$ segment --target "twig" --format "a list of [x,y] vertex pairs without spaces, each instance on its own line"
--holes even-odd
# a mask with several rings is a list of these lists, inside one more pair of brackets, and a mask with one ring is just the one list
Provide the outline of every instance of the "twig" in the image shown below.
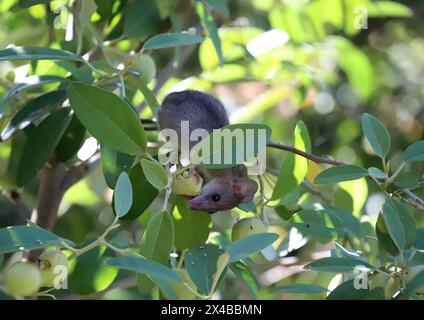
[[410,202],[417,208],[421,210],[424,210],[424,200],[419,197],[409,190],[405,189],[402,189],[402,190],[409,198]]
[[324,163],[332,165],[342,165],[347,164],[341,161],[325,158],[321,157],[305,152],[294,147],[285,145],[278,142],[270,142],[266,145],[269,147],[278,149],[283,150],[294,153],[310,160],[316,163]]

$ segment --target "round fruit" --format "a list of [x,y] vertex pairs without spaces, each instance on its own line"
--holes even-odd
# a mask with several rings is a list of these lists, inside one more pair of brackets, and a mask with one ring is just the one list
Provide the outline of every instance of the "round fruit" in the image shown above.
[[203,183],[203,179],[202,179],[201,175],[186,171],[183,174],[179,175],[173,180],[172,184],[172,188],[173,192],[177,194],[191,196],[195,196],[199,194]]
[[54,282],[56,277],[60,274],[60,270],[55,267],[62,266],[66,269],[68,265],[68,261],[67,256],[60,251],[56,250],[51,251],[47,251],[42,254],[39,258],[40,263],[41,279],[41,285],[44,287],[54,287],[55,283]]
[[139,57],[139,59],[134,63],[134,67],[141,73],[141,78],[145,83],[146,84],[150,83],[154,78],[156,75],[156,66],[154,61],[152,57],[148,55],[144,54]]
[[185,269],[174,269],[175,272],[182,278],[183,282],[179,283],[171,282],[171,285],[176,294],[178,300],[191,300],[195,298],[195,294],[190,291],[184,284],[186,283],[188,286],[194,290],[196,290],[196,286],[195,285],[191,279],[188,273]]
[[252,217],[248,218],[245,218],[240,220],[233,226],[232,233],[232,239],[233,241],[238,240],[245,237],[261,233],[265,233],[266,232],[266,228],[262,221],[256,218]]
[[13,296],[22,297],[28,296],[34,293],[38,292],[41,282],[41,275],[38,267],[34,264],[27,262],[17,262],[5,270],[4,277],[4,285],[6,293],[7,293]]

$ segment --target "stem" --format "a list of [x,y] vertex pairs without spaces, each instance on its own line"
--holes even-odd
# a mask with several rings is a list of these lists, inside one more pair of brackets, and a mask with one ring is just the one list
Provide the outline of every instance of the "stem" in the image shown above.
[[181,268],[183,264],[184,260],[187,250],[188,249],[184,249],[181,253],[181,254],[178,261],[177,268]]
[[305,152],[294,147],[285,145],[278,142],[268,142],[267,146],[269,147],[278,149],[283,150],[294,153],[298,155],[308,159],[316,163],[324,163],[334,165],[340,165],[347,164],[341,161],[329,159],[321,157]]
[[168,169],[169,174],[168,175],[168,182],[165,191],[165,197],[163,207],[163,211],[167,211],[168,204],[170,195],[172,191],[172,183],[174,175],[174,174],[169,172],[169,170]]

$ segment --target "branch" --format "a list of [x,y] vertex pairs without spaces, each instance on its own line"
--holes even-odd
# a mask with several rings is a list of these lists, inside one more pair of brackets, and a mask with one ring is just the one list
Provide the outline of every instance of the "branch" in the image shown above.
[[419,197],[409,190],[405,189],[402,189],[402,193],[403,191],[408,197],[409,202],[415,207],[418,209],[423,210],[424,210],[424,200]]
[[332,165],[340,165],[347,164],[341,161],[324,158],[311,154],[290,146],[284,145],[280,143],[276,142],[270,142],[266,145],[269,147],[278,149],[283,150],[294,153],[298,155],[308,159],[316,163],[324,163]]

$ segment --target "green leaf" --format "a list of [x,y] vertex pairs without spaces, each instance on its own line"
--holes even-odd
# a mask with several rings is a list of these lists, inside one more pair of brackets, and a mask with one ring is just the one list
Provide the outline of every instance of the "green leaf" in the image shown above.
[[81,4],[81,8],[78,17],[79,22],[80,32],[87,26],[90,24],[91,16],[96,12],[97,6],[94,0],[84,0]]
[[382,212],[383,218],[389,234],[391,238],[394,242],[399,250],[406,249],[414,245],[416,236],[416,224],[413,215],[409,212],[408,208],[401,203],[396,200],[394,200],[387,198],[383,205]]
[[57,159],[62,162],[65,162],[72,158],[78,151],[81,147],[84,141],[86,130],[75,115],[73,115],[71,120],[69,124],[60,141],[55,150],[55,154]]
[[291,284],[282,286],[274,287],[269,290],[269,292],[274,294],[277,293],[321,293],[326,292],[329,290],[325,288],[317,285],[308,284],[304,284],[294,283],[296,284]]
[[397,187],[402,188],[408,189],[412,189],[416,188],[420,186],[419,179],[420,181],[420,175],[411,172],[407,172],[396,176],[393,182]]
[[344,257],[331,257],[326,258],[322,258],[304,266],[304,269],[308,269],[317,271],[334,272],[338,273],[349,272],[354,272],[355,268],[360,267],[365,270],[373,270],[376,268],[366,262],[356,259]]
[[62,60],[75,61],[84,62],[83,58],[71,52],[63,50],[44,47],[36,47],[19,46],[1,50],[0,51],[0,61],[27,60]]
[[221,67],[223,66],[224,62],[221,44],[220,38],[219,37],[217,28],[212,16],[206,9],[202,2],[197,1],[195,0],[191,0],[196,9],[198,15],[201,21],[203,28],[207,30],[207,32],[213,43],[215,48],[216,53],[218,57]]
[[333,238],[337,238],[345,234],[345,231],[342,223],[338,217],[330,212],[323,210],[308,209],[297,213],[291,218],[290,223],[292,226],[296,228],[304,234],[333,239]]
[[364,113],[361,117],[362,127],[365,135],[372,148],[377,155],[382,159],[386,157],[390,149],[390,137],[388,132],[384,125],[376,118],[370,114]]
[[6,99],[8,99],[16,94],[22,92],[20,91],[31,89],[38,88],[44,85],[57,82],[62,82],[69,81],[65,78],[57,76],[46,75],[36,76],[38,75],[33,75],[28,77],[27,77],[23,83],[19,83],[15,85],[10,89],[5,98]]
[[412,17],[413,13],[412,9],[405,5],[394,1],[380,1],[376,2],[372,2],[367,4],[368,14],[369,17]]
[[252,254],[256,253],[269,246],[278,239],[278,234],[272,233],[260,233],[243,238],[230,243],[226,249],[230,255],[230,262],[234,262],[246,258]]
[[349,181],[359,179],[368,175],[368,171],[366,169],[353,165],[338,165],[340,166],[331,167],[319,173],[315,179],[314,183],[318,184],[337,183],[335,182]]
[[380,213],[377,219],[375,230],[379,245],[381,245],[385,251],[387,251],[390,255],[395,256],[399,253],[399,250],[394,242],[390,236],[382,214]]
[[153,114],[156,114],[160,107],[160,106],[156,98],[152,92],[148,87],[143,81],[138,81],[138,87],[142,93],[145,99]]
[[[86,295],[103,290],[110,286],[117,276],[119,271],[105,264],[108,258],[114,255],[113,251],[109,249],[103,245],[94,248],[76,258],[76,262],[72,261],[70,265],[69,288],[72,293],[80,295]],[[87,245],[93,240],[85,241],[85,245]]]
[[216,246],[211,244],[204,244],[192,248],[187,251],[184,261],[186,269],[199,291],[201,293],[206,295],[210,292],[214,275],[217,271],[217,267],[218,259],[225,251],[224,249],[220,249]]
[[188,201],[184,200],[181,196],[176,196],[175,202],[176,206],[172,212],[172,216],[174,221],[175,235],[175,242],[174,244],[177,249],[182,250],[204,243],[208,238],[211,228],[211,222],[212,220],[211,215],[205,212],[193,211],[189,208]]
[[411,145],[406,149],[404,154],[405,160],[406,161],[412,162],[419,161],[424,161],[424,140],[421,140]]
[[147,180],[140,165],[138,164],[129,171],[129,176],[133,190],[133,194],[132,205],[129,211],[126,215],[121,218],[123,220],[132,220],[137,218],[146,211],[158,195],[158,190],[151,185]]
[[80,121],[95,138],[117,151],[124,152],[133,155],[142,153],[146,150],[147,140],[141,122],[133,108],[126,102],[116,95],[108,91],[89,85],[78,82],[72,82],[68,88],[68,95],[71,105]]
[[[171,216],[168,212],[162,211],[154,216],[150,221],[142,237],[140,248],[140,253],[145,257],[164,265],[168,264],[169,257],[172,250],[174,239],[174,228]],[[147,276],[141,274],[137,276],[137,281],[140,292],[147,294],[154,285]]]
[[260,152],[265,150],[266,145],[271,136],[271,130],[267,125],[259,124],[232,124],[216,130],[205,138],[199,143],[194,146],[191,152],[192,156],[191,160],[202,166],[213,169],[233,167],[238,164],[242,164],[246,161],[254,161],[255,156]]
[[197,35],[193,35],[186,33],[162,33],[164,34],[159,34],[152,37],[146,41],[143,47],[145,49],[159,49],[171,47],[182,46],[190,45],[200,43],[205,39],[202,37]]
[[202,0],[203,3],[208,6],[214,9],[214,10],[227,16],[229,15],[229,9],[227,3],[224,1],[226,0]]
[[133,255],[131,256],[124,256],[108,259],[107,264],[114,267],[121,269],[132,271],[138,273],[142,273],[157,279],[168,281],[174,281],[178,283],[182,283],[182,279],[171,269],[149,259],[143,257],[139,255]]
[[414,246],[415,248],[420,250],[424,250],[424,227],[420,228],[418,228],[417,231],[416,240]]
[[368,172],[374,177],[378,179],[387,179],[387,174],[378,168],[374,167],[370,167],[369,169],[368,167]]
[[121,172],[124,171],[128,172],[129,171],[134,160],[134,157],[124,153],[116,151],[108,147],[107,145],[101,144],[100,148],[103,174],[106,182],[109,188],[114,189],[118,178]]
[[[296,155],[293,153],[288,153],[280,169],[280,173],[273,191],[272,199],[279,199],[285,196],[294,190],[302,182],[306,175],[308,168],[308,161],[306,158]],[[294,147],[305,152],[311,152],[311,142],[307,128],[303,121],[299,121],[295,127],[294,138]]]
[[5,253],[18,251],[25,250],[31,250],[43,248],[50,246],[57,245],[58,247],[62,243],[63,239],[47,230],[43,229],[33,224],[22,226],[17,226],[2,228],[0,230],[0,253]]
[[150,160],[145,159],[141,159],[140,163],[143,169],[144,174],[147,179],[151,185],[152,185],[159,190],[160,190],[164,189],[167,185],[168,181],[168,177],[166,172],[164,168],[160,164]]
[[36,5],[41,4],[45,4],[50,2],[53,0],[19,0],[18,3],[21,8],[27,8]]
[[132,185],[129,177],[127,173],[123,171],[118,178],[115,188],[114,197],[114,208],[116,213],[119,218],[123,217],[130,209],[132,205],[133,194]]
[[39,126],[33,129],[26,142],[19,161],[17,176],[17,182],[18,186],[23,186],[36,176],[37,172],[41,169],[58,144],[72,117],[70,108],[63,108],[48,116],[46,119],[41,122]]
[[241,261],[237,261],[230,264],[230,268],[233,273],[245,284],[256,300],[257,299],[259,298],[259,289],[260,291],[259,283],[253,273],[245,263]]
[[53,91],[40,96],[28,102],[22,109],[18,111],[1,133],[1,140],[6,140],[18,130],[22,130],[30,123],[41,118],[60,107],[66,98],[66,91]]
[[402,296],[403,299],[408,298],[414,294],[415,294],[415,292],[424,287],[424,270],[422,271],[421,271],[416,275],[412,278],[412,280],[408,283],[405,291],[403,295]]
[[141,1],[137,0],[129,0],[127,5],[126,16],[124,22],[124,36],[131,38],[140,38],[148,36],[159,33],[161,30],[161,18],[160,13],[155,0],[145,0]]
[[354,285],[354,280],[355,279],[344,282],[337,287],[328,295],[327,300],[360,300],[366,297],[370,290],[366,289],[356,289]]

